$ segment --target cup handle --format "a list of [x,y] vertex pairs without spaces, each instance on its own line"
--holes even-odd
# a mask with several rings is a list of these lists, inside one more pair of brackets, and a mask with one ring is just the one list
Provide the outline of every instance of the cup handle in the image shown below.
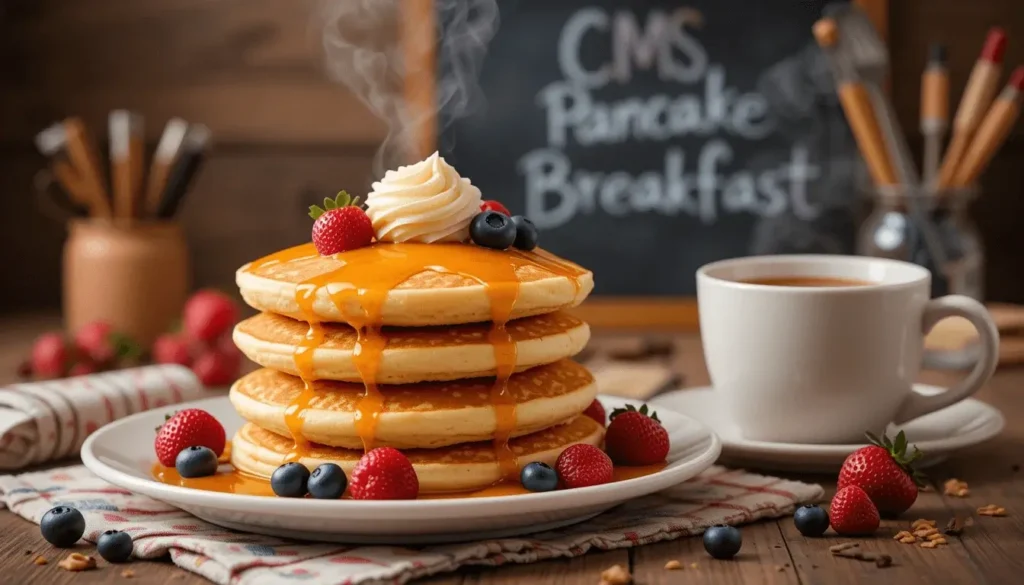
[[980,356],[972,371],[963,379],[942,393],[928,396],[913,391],[902,405],[895,418],[895,423],[900,424],[951,405],[965,399],[975,393],[993,374],[997,366],[999,351],[999,336],[998,331],[986,308],[980,303],[972,298],[960,295],[950,295],[929,301],[924,310],[922,321],[922,330],[925,335],[941,320],[948,317],[958,316],[968,319],[977,331],[980,347]]

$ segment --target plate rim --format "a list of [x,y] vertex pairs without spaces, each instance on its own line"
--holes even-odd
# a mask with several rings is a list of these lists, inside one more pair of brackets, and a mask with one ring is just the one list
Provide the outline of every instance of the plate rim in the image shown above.
[[[179,508],[196,505],[230,511],[253,510],[252,506],[274,505],[274,514],[302,517],[330,512],[347,514],[354,519],[364,519],[385,512],[407,514],[410,520],[427,520],[442,514],[449,519],[455,511],[461,516],[503,516],[517,513],[509,505],[517,507],[530,503],[549,509],[553,508],[595,506],[618,503],[660,491],[683,482],[701,473],[717,461],[722,451],[722,441],[709,426],[668,406],[664,407],[700,432],[699,451],[678,465],[646,476],[595,486],[540,493],[443,499],[370,501],[299,499],[215,492],[165,484],[150,478],[142,478],[125,472],[103,462],[94,452],[94,447],[105,435],[137,420],[153,416],[153,410],[140,412],[107,424],[88,436],[81,449],[81,458],[85,467],[104,481]],[[175,409],[202,408],[207,404],[229,402],[228,396],[217,396],[174,405]],[[598,399],[614,402],[642,404],[646,402],[599,394]],[[633,490],[644,484],[643,490],[624,497],[620,492]]]

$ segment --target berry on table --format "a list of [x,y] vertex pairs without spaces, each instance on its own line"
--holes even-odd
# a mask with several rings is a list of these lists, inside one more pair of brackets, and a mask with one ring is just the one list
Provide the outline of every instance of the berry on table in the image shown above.
[[913,468],[913,463],[923,455],[915,446],[912,454],[907,453],[908,443],[904,432],[900,431],[893,441],[884,434],[879,438],[870,433],[866,434],[871,445],[856,450],[847,457],[842,465],[837,485],[837,490],[852,485],[857,486],[865,491],[880,513],[887,516],[897,516],[911,507],[916,500],[919,486],[924,484],[924,477]]
[[606,451],[614,462],[621,465],[650,465],[665,461],[669,451],[670,443],[668,433],[659,421],[655,412],[649,411],[645,404],[638,410],[632,405],[626,405],[625,409],[616,409],[611,414],[605,438]]
[[204,446],[210,448],[218,458],[223,453],[226,442],[226,433],[219,421],[209,413],[200,409],[191,408],[179,411],[167,417],[165,423],[157,429],[157,433],[154,443],[156,454],[161,464],[168,467],[174,466],[178,455],[183,449],[194,446]]
[[97,541],[97,551],[102,558],[107,561],[113,563],[121,563],[129,560],[133,552],[133,539],[128,533],[116,530],[107,530],[100,535]]
[[271,477],[271,487],[275,494],[280,497],[285,497],[300,498],[305,496],[308,491],[308,483],[311,474],[306,466],[297,462],[288,462],[278,467],[273,473]]
[[42,335],[35,340],[31,351],[30,362],[32,372],[37,376],[43,378],[54,378],[61,377],[64,373],[68,363],[70,355],[68,344],[64,337],[59,333],[48,333]]
[[196,292],[188,299],[183,310],[182,319],[182,329],[192,339],[207,342],[212,342],[231,328],[239,318],[239,314],[237,306],[233,300],[223,293],[215,290],[206,289]]
[[56,547],[69,548],[82,538],[85,531],[86,525],[84,517],[78,509],[68,506],[57,506],[44,513],[40,523],[40,530],[45,540]]
[[486,200],[481,203],[480,207],[480,211],[494,211],[502,213],[508,216],[512,216],[510,212],[503,204],[498,201],[494,200]]
[[343,469],[339,466],[333,463],[324,463],[315,468],[312,472],[307,483],[308,487],[308,491],[312,497],[319,499],[338,499],[343,495],[348,485],[348,481]]
[[537,247],[538,243],[539,234],[537,229],[533,222],[521,215],[511,216],[512,223],[516,226],[516,235],[513,244],[518,249],[529,251]]
[[203,352],[192,365],[192,370],[203,385],[209,387],[226,386],[234,382],[240,373],[241,363],[241,356],[236,352],[226,352],[218,348],[211,348]]
[[87,357],[93,362],[103,364],[112,361],[116,354],[113,339],[113,328],[109,323],[101,321],[95,321],[84,325],[75,332],[74,339],[76,349],[79,354]]
[[607,425],[606,417],[606,413],[604,408],[600,401],[595,398],[588,407],[584,410],[583,415],[590,417],[597,422],[603,427]]
[[68,370],[68,376],[72,377],[88,375],[98,372],[98,368],[96,364],[90,361],[83,360],[76,363]]
[[559,456],[556,462],[556,471],[563,484],[568,488],[578,488],[599,485],[611,482],[613,478],[613,468],[612,461],[605,452],[592,445],[580,443],[569,446]]
[[558,485],[558,476],[554,469],[545,463],[541,462],[530,462],[522,469],[520,477],[523,487],[532,492],[545,492],[555,490]]
[[496,211],[485,211],[476,215],[470,223],[470,235],[473,242],[481,246],[494,249],[505,250],[513,244],[516,238],[516,227],[509,216]]
[[736,527],[720,524],[706,528],[703,537],[703,542],[705,550],[715,559],[724,560],[731,559],[738,553],[742,546],[742,536],[740,531]]
[[350,480],[350,493],[354,500],[390,500],[415,499],[419,493],[419,481],[411,462],[402,452],[390,447],[383,447],[374,449],[363,455],[353,470]]
[[805,505],[798,508],[794,514],[794,524],[800,533],[805,536],[812,537],[818,537],[824,534],[830,525],[829,516],[825,510],[819,506],[813,505]]
[[210,448],[203,446],[190,446],[180,452],[176,458],[175,467],[179,475],[184,478],[192,478],[212,476],[216,473],[218,465],[218,457]]
[[165,334],[157,338],[154,343],[152,349],[153,360],[157,363],[162,364],[179,364],[187,367],[191,366],[192,362],[188,341],[182,336],[174,334]]
[[359,205],[359,198],[352,199],[346,191],[342,191],[334,198],[324,198],[324,208],[314,205],[310,207],[309,215],[315,220],[312,229],[312,240],[319,254],[326,256],[371,245],[375,233],[371,220]]
[[844,536],[867,535],[874,533],[880,525],[880,517],[877,509],[866,492],[858,486],[849,485],[837,491],[830,504],[829,514],[831,525],[835,532]]

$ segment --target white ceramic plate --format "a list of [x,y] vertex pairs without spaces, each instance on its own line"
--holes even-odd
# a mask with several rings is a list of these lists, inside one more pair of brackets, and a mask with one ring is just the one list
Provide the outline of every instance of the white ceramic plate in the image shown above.
[[[729,418],[727,411],[718,394],[710,386],[669,392],[652,399],[652,404],[694,417],[710,427],[721,438],[723,463],[755,469],[806,472],[833,472],[839,469],[848,455],[865,444],[811,444],[777,443],[744,439],[736,423]],[[909,441],[925,453],[918,466],[925,467],[942,461],[952,452],[981,443],[998,435],[1006,421],[997,409],[981,401],[969,399],[898,426],[892,425],[888,431],[891,437],[901,430],[905,431]],[[914,390],[927,394],[943,392],[942,388],[917,384]]]
[[[647,476],[599,486],[534,494],[460,499],[406,501],[369,501],[294,499],[219,493],[163,484],[150,477],[155,457],[152,444],[153,429],[163,422],[164,410],[154,410],[131,416],[106,425],[89,437],[80,453],[87,468],[110,483],[173,505],[209,522],[233,529],[282,537],[352,543],[403,544],[451,542],[525,534],[556,528],[585,520],[628,500],[662,490],[692,478],[711,465],[718,458],[722,445],[713,433],[691,418],[666,410],[658,413],[670,436],[671,447],[666,468]],[[225,396],[176,406],[206,409],[223,423],[230,438],[243,423]],[[619,398],[601,396],[601,400],[608,411],[628,402]]]

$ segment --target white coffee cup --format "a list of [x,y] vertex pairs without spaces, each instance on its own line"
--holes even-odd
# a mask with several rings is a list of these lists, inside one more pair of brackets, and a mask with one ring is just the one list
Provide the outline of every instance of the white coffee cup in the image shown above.
[[[964,400],[978,390],[994,373],[998,356],[998,331],[984,306],[969,297],[954,295],[930,300],[930,271],[911,263],[863,257],[816,255],[790,255],[741,258],[711,263],[696,271],[701,334],[710,380],[746,439],[796,443],[863,443],[865,431],[882,432],[889,422],[902,423]],[[968,319],[978,331],[980,357],[970,374],[940,395],[925,395],[912,390],[920,369],[925,334],[940,320],[956,315]],[[743,281],[788,277],[831,278],[867,282],[859,286],[783,286],[747,283]]]

